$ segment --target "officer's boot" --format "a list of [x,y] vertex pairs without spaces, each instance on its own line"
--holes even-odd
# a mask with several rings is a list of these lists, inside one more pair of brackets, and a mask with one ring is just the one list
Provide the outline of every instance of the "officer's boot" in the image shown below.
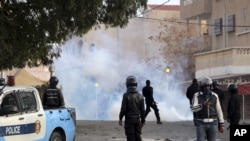
[[160,119],[159,113],[158,110],[155,114],[157,119],[157,124],[162,124],[161,120]]

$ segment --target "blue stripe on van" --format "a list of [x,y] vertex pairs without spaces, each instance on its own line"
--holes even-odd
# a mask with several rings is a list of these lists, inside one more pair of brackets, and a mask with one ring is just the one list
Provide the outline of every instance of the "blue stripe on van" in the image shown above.
[[0,134],[1,138],[3,136],[9,136],[22,134],[26,134],[35,133],[35,123],[31,123],[29,124],[16,125],[6,126],[1,126],[0,129]]

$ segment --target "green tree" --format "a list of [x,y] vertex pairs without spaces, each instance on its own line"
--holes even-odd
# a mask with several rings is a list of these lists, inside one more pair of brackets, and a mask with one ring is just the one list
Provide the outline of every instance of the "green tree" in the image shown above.
[[66,40],[74,35],[80,36],[86,33],[91,29],[101,24],[105,24],[106,28],[119,26],[122,27],[126,26],[130,18],[136,15],[138,9],[146,9],[147,4],[147,0],[0,0],[0,54],[1,58],[0,65],[0,69],[11,69],[14,67],[23,67],[26,65],[30,66],[47,65],[53,63],[53,57],[60,57],[61,50],[59,45],[64,43]]

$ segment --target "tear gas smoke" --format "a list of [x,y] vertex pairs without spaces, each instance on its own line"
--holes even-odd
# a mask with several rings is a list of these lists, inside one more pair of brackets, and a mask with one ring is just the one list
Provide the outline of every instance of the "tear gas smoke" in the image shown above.
[[[122,97],[123,94],[126,90],[125,81],[127,76],[133,75],[137,78],[138,84],[138,90],[141,94],[142,89],[145,85],[145,81],[150,78],[151,84],[154,89],[154,98],[158,105],[161,118],[162,121],[175,121],[192,119],[192,114],[189,107],[189,103],[183,91],[178,87],[173,87],[177,79],[172,77],[175,70],[168,74],[165,71],[166,65],[161,58],[156,59],[149,64],[142,60],[130,59],[135,58],[136,54],[131,53],[127,54],[122,57],[119,57],[117,51],[116,46],[108,45],[113,41],[108,41],[107,45],[104,43],[100,46],[96,47],[94,44],[88,45],[79,37],[73,37],[72,39],[68,40],[62,48],[61,58],[55,61],[55,74],[59,79],[59,85],[61,85],[65,101],[67,107],[76,107],[77,117],[78,120],[118,120]],[[147,120],[156,120],[152,109],[147,118]]]

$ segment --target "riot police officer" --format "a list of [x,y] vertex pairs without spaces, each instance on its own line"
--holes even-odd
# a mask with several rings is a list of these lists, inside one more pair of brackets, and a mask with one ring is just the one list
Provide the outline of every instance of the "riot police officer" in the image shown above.
[[127,138],[127,141],[141,141],[141,129],[143,126],[145,122],[145,115],[144,99],[142,95],[137,91],[137,82],[135,77],[133,76],[128,76],[126,79],[126,83],[127,91],[123,96],[120,112],[119,117],[119,125],[122,126],[122,120],[125,115],[125,134]]
[[223,104],[224,98],[224,94],[223,90],[219,88],[219,85],[217,81],[213,81],[212,86],[212,91],[216,93],[218,95],[222,110],[223,111],[224,111]]
[[57,88],[57,86],[58,82],[59,82],[57,77],[53,76],[52,76],[49,81],[49,88],[45,90],[45,92],[43,98],[43,106],[46,108],[56,108],[65,107],[64,98],[60,89]]
[[238,94],[237,86],[234,84],[230,84],[228,88],[228,90],[231,95],[231,97],[229,98],[227,110],[227,122],[231,123],[229,124],[232,125],[238,125],[239,123],[241,114],[240,113],[240,100]]
[[[199,91],[200,87],[198,83],[198,80],[195,78],[194,78],[191,85],[187,88],[186,92],[186,96],[188,99],[190,103],[191,106],[192,104],[192,100],[195,93]],[[193,120],[195,127],[196,125],[196,115],[194,111],[193,113]]]

